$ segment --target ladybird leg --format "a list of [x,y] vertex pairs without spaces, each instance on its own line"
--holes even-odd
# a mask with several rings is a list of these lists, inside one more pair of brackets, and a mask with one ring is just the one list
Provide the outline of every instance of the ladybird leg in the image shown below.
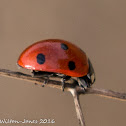
[[44,85],[48,83],[49,79],[50,76],[47,76],[42,85],[42,87],[46,86]]
[[[32,77],[38,77],[35,71],[33,69],[32,71],[31,69]],[[39,84],[35,83],[33,84],[37,85]]]
[[[32,73],[32,77],[36,77],[39,78],[44,77],[45,79],[42,85],[42,87],[46,86],[44,85],[48,83],[49,79],[49,77],[54,76],[54,73],[44,72],[31,70],[33,71],[30,73]],[[37,85],[36,82],[35,85]]]
[[31,70],[32,77],[36,76],[35,75],[35,71],[33,70]]
[[64,92],[65,85],[65,81],[69,80],[71,77],[72,76],[69,76],[63,75],[61,80],[62,84],[62,91]]
[[[35,71],[33,70],[31,70],[32,76],[33,78],[35,75]],[[35,83],[33,84],[37,85],[39,84]]]
[[80,77],[78,77],[78,82],[79,86],[83,88],[84,90],[87,89],[88,85],[84,79]]
[[64,93],[65,83],[65,78],[63,78],[61,79],[62,85],[62,90]]
[[47,84],[49,80],[49,77],[51,77],[55,75],[52,73],[50,74],[49,74],[45,76],[46,78],[43,83],[42,86],[42,87],[46,86],[44,85]]

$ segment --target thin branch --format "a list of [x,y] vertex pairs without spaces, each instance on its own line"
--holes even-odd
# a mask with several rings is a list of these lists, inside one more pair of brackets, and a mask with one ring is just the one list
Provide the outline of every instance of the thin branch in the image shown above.
[[93,88],[89,88],[88,90],[87,88],[86,94],[94,94],[105,97],[119,100],[124,101],[126,101],[126,93],[115,92],[115,91],[104,89]]
[[81,107],[79,99],[79,95],[76,90],[77,89],[71,89],[70,91],[73,97],[75,105],[75,109],[76,109],[77,116],[79,123],[80,126],[86,126],[84,119],[83,113]]
[[[77,80],[71,79],[70,80],[66,82],[65,90],[68,91],[70,91],[71,87],[73,90],[73,88],[75,89],[76,88],[77,93],[82,94],[94,94],[106,97],[113,98],[120,100],[126,101],[126,93],[121,93],[109,90],[103,89],[94,88],[92,87],[87,89],[86,92],[82,89],[84,88],[79,87],[76,81]],[[33,77],[30,75],[19,72],[17,72],[5,69],[0,69],[0,74],[1,76],[12,77],[12,78],[24,80],[29,81],[35,83],[41,84],[42,86],[42,84],[45,79],[46,78],[41,78],[43,77],[39,78]],[[61,86],[62,84],[59,77],[50,77],[47,85],[45,85],[53,88],[61,89]]]
[[[70,80],[66,82],[65,87],[65,92],[66,90],[71,92],[72,93],[75,105],[76,113],[77,113],[77,117],[79,121],[79,125],[82,126],[86,126],[85,123],[83,114],[81,108],[79,100],[79,95],[82,94],[94,94],[102,96],[111,98],[115,98],[119,100],[123,100],[126,101],[126,93],[122,93],[116,92],[109,90],[93,88],[94,87],[90,88],[88,88],[85,92],[83,88],[79,87],[77,81],[73,79],[70,79]],[[0,69],[0,74],[1,76],[12,77],[12,78],[24,80],[39,84],[41,84],[42,86],[42,84],[45,79],[44,77],[39,78],[33,77],[30,75],[19,72],[12,71],[5,69]],[[61,79],[60,77],[50,77],[48,82],[49,83],[45,85],[53,88],[61,89],[61,84],[62,86]]]
[[[0,75],[3,76],[9,77],[22,80],[29,81],[33,83],[36,83],[42,85],[45,80],[45,78],[43,77],[34,77],[30,75],[19,72],[17,72],[5,69],[0,69]],[[48,84],[45,85],[53,88],[61,89],[61,84],[62,86],[61,79],[60,77],[50,77],[48,81]],[[66,83],[65,90],[68,90],[69,86],[71,88],[74,88],[77,83],[73,81],[76,81],[72,79],[71,78],[68,82],[70,83]]]

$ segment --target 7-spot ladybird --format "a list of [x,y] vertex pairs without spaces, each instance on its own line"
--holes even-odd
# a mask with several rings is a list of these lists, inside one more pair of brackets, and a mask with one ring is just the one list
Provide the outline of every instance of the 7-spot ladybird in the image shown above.
[[[31,69],[34,76],[40,75],[44,75],[48,77],[48,78],[51,76],[57,76],[61,77],[62,81],[62,87],[64,91],[64,88],[65,80],[67,80],[72,77],[76,77],[78,81],[78,84],[85,89],[85,88],[90,87],[90,85],[94,83],[95,79],[95,75],[93,67],[90,60],[89,59],[86,55],[85,52],[75,45],[67,41],[58,39],[48,39],[46,40],[42,40],[31,45],[22,52],[17,62],[19,66],[20,66],[27,69]],[[46,80],[45,83],[47,82]]]

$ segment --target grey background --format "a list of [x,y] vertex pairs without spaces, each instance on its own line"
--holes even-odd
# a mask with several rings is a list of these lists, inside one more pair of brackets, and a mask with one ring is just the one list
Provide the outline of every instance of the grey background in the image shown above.
[[[0,0],[0,68],[2,68],[29,73],[29,71],[17,69],[16,62],[21,52],[28,46],[36,41],[51,38],[55,38],[64,39],[73,42],[84,50],[90,58],[95,69],[97,79],[93,86],[99,88],[110,89],[121,92],[126,92],[126,76],[125,78],[126,65],[126,4],[125,0],[77,0]],[[0,119],[8,118],[17,120],[30,119],[28,120],[46,118],[55,119],[56,123],[49,125],[60,126],[77,126],[78,122],[76,116],[73,100],[71,94],[68,92],[63,92],[59,90],[46,87],[36,86],[29,82],[0,76]],[[122,102],[117,100],[105,98],[93,95],[86,95],[80,97],[81,104],[85,118],[87,126],[125,126],[126,124],[125,117],[126,119],[126,102]],[[40,124],[30,124],[29,125],[37,126]],[[21,124],[13,124],[15,125],[23,126]],[[7,124],[7,126],[12,125],[12,124]]]

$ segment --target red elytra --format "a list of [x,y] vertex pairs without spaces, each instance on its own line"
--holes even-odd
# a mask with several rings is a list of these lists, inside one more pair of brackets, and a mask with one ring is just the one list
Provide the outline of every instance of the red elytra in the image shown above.
[[43,40],[35,43],[30,46],[24,50],[17,61],[18,65],[24,68],[38,71],[42,71],[58,73],[64,74],[73,77],[81,77],[87,75],[89,71],[89,68],[88,59],[85,53],[80,48],[73,44],[67,41],[58,39],[49,39],[47,40]]

